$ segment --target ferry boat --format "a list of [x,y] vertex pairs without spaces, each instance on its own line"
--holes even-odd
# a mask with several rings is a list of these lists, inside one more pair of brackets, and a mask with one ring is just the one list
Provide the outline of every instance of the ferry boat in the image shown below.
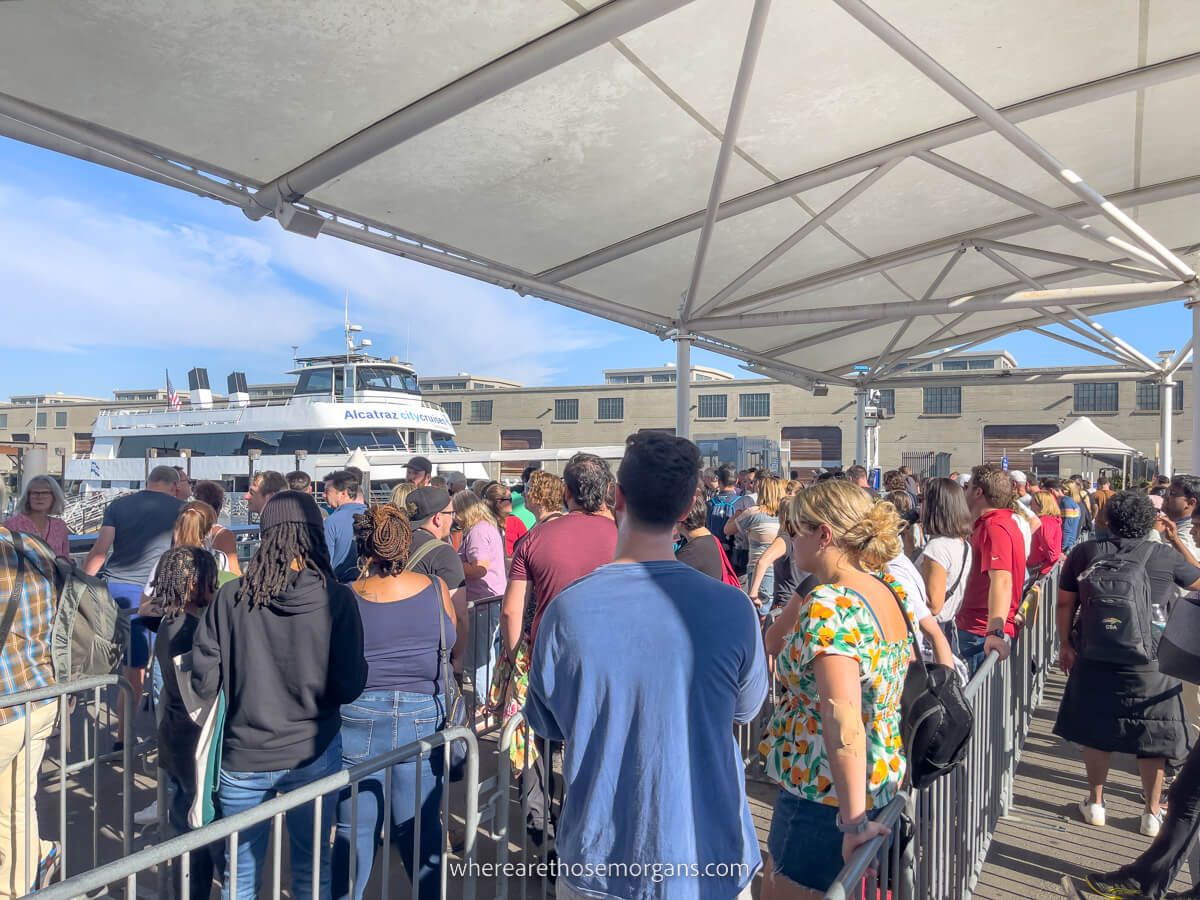
[[[174,409],[113,409],[100,412],[93,430],[93,450],[67,462],[66,481],[77,483],[81,491],[134,489],[142,487],[150,469],[162,463],[183,466],[194,480],[211,479],[242,491],[255,471],[305,471],[319,481],[324,474],[353,463],[364,469],[375,486],[403,481],[408,460],[417,454],[431,459],[435,472],[460,471],[469,479],[497,476],[500,463],[513,460],[531,461],[568,458],[575,450],[471,451],[457,446],[455,429],[443,408],[422,398],[415,370],[397,359],[382,359],[364,352],[370,341],[355,342],[354,334],[362,329],[346,324],[346,352],[337,355],[296,358],[296,382],[290,398],[251,403],[243,375],[231,375],[229,399],[215,403],[206,384],[190,392],[189,402]],[[623,447],[583,448],[608,458],[620,458]]]

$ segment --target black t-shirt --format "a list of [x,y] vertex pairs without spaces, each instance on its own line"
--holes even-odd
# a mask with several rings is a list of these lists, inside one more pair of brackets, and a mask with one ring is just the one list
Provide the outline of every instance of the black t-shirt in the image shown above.
[[719,547],[716,541],[710,534],[686,541],[677,551],[675,555],[677,560],[719,581],[723,580],[723,567]]
[[[1176,587],[1186,587],[1200,580],[1200,570],[1186,561],[1180,553],[1166,544],[1153,543],[1153,550],[1146,565],[1151,584],[1151,601],[1160,605],[1164,610],[1170,608],[1177,596]],[[1114,554],[1123,546],[1130,546],[1141,542],[1134,540],[1107,539],[1087,541],[1077,545],[1069,552],[1060,577],[1060,588],[1078,594],[1078,581],[1083,572],[1097,560]]]
[[461,559],[450,545],[437,539],[426,530],[414,528],[410,552],[410,557],[429,541],[437,541],[442,545],[425,554],[410,571],[432,577],[436,576],[442,578],[446,583],[449,591],[453,591],[465,585],[465,576]]

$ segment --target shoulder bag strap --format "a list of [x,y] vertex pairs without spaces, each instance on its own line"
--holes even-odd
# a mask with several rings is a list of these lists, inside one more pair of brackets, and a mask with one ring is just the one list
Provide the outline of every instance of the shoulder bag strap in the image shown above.
[[427,555],[435,549],[437,545],[446,543],[435,538],[428,541],[410,556],[403,567],[404,571],[411,571],[413,567]]
[[437,680],[441,681],[440,691],[443,701],[443,715],[448,718],[450,714],[449,680],[450,680],[448,653],[446,644],[444,604],[439,581],[435,579],[431,579],[436,599],[435,606],[439,629],[439,642],[438,655],[439,661],[438,676],[435,680],[435,690],[438,690]]
[[919,649],[920,644],[903,602],[890,583],[884,578],[876,574],[875,578],[886,587],[895,600],[913,644],[913,655],[928,675],[928,669]]
[[13,585],[0,629],[0,652],[7,641],[11,628],[16,616],[18,604],[22,593],[25,568],[26,564],[22,540],[18,533],[11,533],[17,560],[17,565]]
[[953,584],[946,592],[946,599],[953,595],[965,574],[965,569],[967,564],[969,548],[969,541],[966,539],[961,539],[963,543],[963,557],[960,571]]

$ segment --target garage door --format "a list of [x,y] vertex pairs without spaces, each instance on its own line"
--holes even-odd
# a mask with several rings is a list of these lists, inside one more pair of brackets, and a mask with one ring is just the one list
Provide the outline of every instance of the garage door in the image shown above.
[[790,457],[789,476],[800,478],[811,478],[818,468],[836,468],[842,466],[842,439],[841,428],[834,426],[798,426],[781,428],[781,456],[786,451]]
[[[518,450],[533,450],[542,448],[542,434],[540,430],[532,429],[524,430],[502,430],[500,434],[500,447],[501,451]],[[531,464],[534,460],[503,461],[500,468],[501,478],[510,477],[519,477],[525,467]]]
[[986,425],[983,432],[984,446],[983,463],[1000,467],[1003,458],[1007,457],[1009,469],[1044,475],[1059,475],[1059,457],[1039,455],[1035,461],[1032,454],[1020,450],[1059,431],[1056,425]]

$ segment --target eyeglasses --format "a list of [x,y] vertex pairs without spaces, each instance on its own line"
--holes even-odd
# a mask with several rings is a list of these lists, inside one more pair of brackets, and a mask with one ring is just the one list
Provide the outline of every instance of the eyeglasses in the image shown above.
[[33,497],[52,497],[54,492],[48,491],[36,490],[38,491],[30,491],[28,496]]
[[498,502],[511,502],[512,500],[511,495],[504,495],[497,498]]

